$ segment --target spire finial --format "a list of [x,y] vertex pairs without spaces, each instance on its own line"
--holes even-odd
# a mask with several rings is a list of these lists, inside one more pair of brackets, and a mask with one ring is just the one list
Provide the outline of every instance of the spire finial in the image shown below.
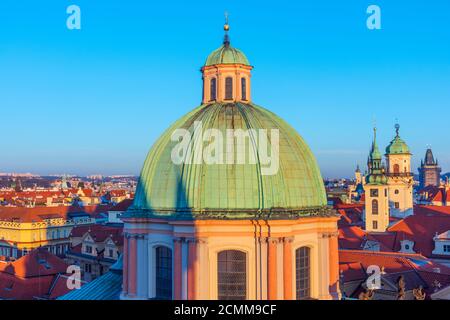
[[229,21],[229,16],[227,11],[226,10],[224,14],[225,18],[224,31],[225,31],[224,40],[224,42],[223,42],[225,46],[229,46],[230,42],[228,34],[229,28],[230,30],[228,19]]
[[400,126],[398,122],[398,119],[396,119],[395,130],[396,128],[396,132],[397,138],[399,136],[399,132]]

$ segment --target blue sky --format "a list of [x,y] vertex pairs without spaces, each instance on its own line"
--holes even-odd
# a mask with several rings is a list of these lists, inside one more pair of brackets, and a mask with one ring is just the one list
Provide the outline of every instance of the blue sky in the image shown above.
[[[385,147],[393,136],[396,117],[401,125],[401,135],[412,148],[414,167],[418,166],[427,146],[431,145],[445,172],[450,170],[450,143],[448,139],[450,88],[450,2],[446,0],[422,1],[282,1],[127,1],[50,0],[32,1],[1,0],[0,5],[0,83],[1,137],[0,172],[68,173],[79,174],[138,174],[149,149],[157,137],[175,120],[199,104],[201,97],[201,76],[199,70],[209,53],[222,44],[223,11],[229,11],[232,45],[244,51],[255,69],[252,77],[253,100],[284,118],[304,137],[316,155],[324,177],[351,176],[357,163],[364,167],[372,136],[372,126],[375,118],[378,127],[380,145]],[[366,8],[371,4],[380,5],[382,17],[382,30],[367,30],[366,25]],[[82,30],[67,30],[66,25],[66,7],[73,3],[81,7]]]

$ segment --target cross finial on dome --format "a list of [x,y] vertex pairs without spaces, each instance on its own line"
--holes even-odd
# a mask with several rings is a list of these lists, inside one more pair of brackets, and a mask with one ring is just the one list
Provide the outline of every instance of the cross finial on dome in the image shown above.
[[229,29],[230,29],[228,21],[228,13],[226,10],[224,14],[225,15],[225,19],[224,30],[225,31],[224,40],[223,44],[228,47],[230,43],[229,37],[228,34]]

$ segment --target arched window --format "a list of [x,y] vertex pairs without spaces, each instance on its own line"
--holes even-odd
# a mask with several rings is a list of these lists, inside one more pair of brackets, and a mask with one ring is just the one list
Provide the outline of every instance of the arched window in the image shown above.
[[372,199],[372,214],[378,214],[378,200],[374,199],[373,201]]
[[247,100],[247,89],[246,78],[241,78],[241,90],[242,100]]
[[218,253],[218,259],[217,263],[218,269],[218,300],[245,300],[247,296],[246,261],[246,253],[238,250],[226,250]]
[[216,100],[216,78],[212,78],[210,82],[210,100],[212,101]]
[[164,246],[160,246],[155,248],[155,273],[156,277],[155,281],[156,287],[156,299],[172,299],[172,250]]
[[393,169],[394,173],[396,174],[400,173],[400,168],[398,164],[394,164]]
[[310,247],[302,247],[297,249],[295,253],[296,255],[296,299],[298,300],[310,298],[311,294],[311,290],[310,285],[311,287],[310,264],[311,266]]
[[225,99],[228,100],[232,100],[233,98],[233,80],[231,77],[227,77],[225,80]]

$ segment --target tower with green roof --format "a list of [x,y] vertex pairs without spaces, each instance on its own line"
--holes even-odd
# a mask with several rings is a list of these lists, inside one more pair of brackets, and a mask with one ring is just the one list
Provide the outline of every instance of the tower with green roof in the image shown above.
[[377,130],[374,127],[374,137],[368,159],[368,173],[364,187],[365,193],[365,209],[364,213],[365,221],[365,229],[369,232],[384,232],[388,228],[389,222],[389,203],[388,180],[385,172],[385,168],[382,162],[382,156],[378,147],[376,134]]
[[389,202],[391,215],[401,218],[403,218],[413,213],[413,174],[411,168],[411,157],[412,155],[409,147],[399,134],[400,124],[395,124],[395,136],[387,147],[385,155],[386,159],[389,191]]

